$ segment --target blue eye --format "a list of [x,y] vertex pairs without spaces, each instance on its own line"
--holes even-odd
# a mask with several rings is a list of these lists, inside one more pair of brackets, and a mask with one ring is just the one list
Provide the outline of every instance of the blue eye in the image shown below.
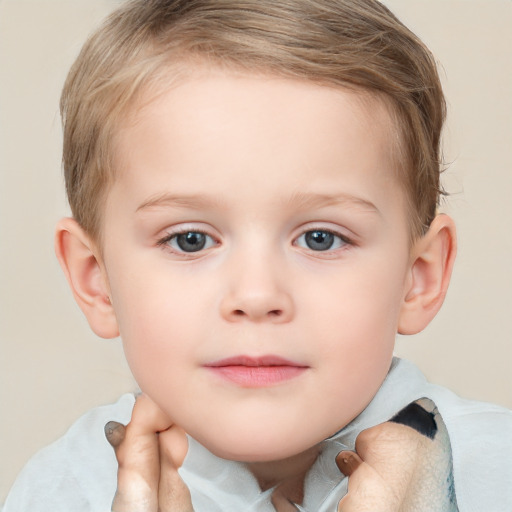
[[315,251],[326,251],[340,248],[350,242],[344,237],[326,230],[316,229],[315,230],[307,231],[300,236],[299,236],[296,243],[300,246]]
[[207,249],[215,245],[215,241],[208,235],[204,233],[196,231],[188,231],[171,235],[162,240],[162,244],[166,244],[168,245],[177,252],[192,253],[198,252],[202,250]]

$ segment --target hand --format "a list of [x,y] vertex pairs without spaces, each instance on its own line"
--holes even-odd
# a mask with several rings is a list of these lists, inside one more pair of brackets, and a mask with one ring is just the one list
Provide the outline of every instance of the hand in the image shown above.
[[356,441],[356,452],[344,451],[337,456],[336,462],[341,472],[349,477],[348,492],[339,504],[337,512],[414,512],[414,508],[407,507],[413,493],[418,491],[415,475],[420,470],[433,441],[430,438],[407,426],[393,422],[387,422],[361,432]]
[[185,433],[181,428],[173,424],[151,399],[144,394],[137,398],[130,423],[125,427],[117,422],[109,422],[105,427],[105,433],[108,440],[114,448],[118,464],[117,488],[112,507],[112,512],[193,512],[190,493],[177,471],[182,464],[187,452],[188,444]]

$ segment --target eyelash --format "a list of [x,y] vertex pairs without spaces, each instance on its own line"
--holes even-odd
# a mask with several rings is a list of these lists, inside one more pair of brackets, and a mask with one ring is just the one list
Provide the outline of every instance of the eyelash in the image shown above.
[[[199,228],[193,229],[185,229],[172,232],[157,241],[157,245],[185,257],[192,257],[197,254],[201,254],[206,250],[219,243],[217,239],[205,231]],[[348,237],[332,229],[312,227],[304,231],[298,236],[294,238],[293,245],[298,246],[298,241],[309,234],[316,233],[326,233],[338,239],[341,247],[329,248],[322,250],[316,250],[309,247],[302,247],[313,253],[318,253],[328,255],[338,250],[345,250],[349,247],[355,245],[354,241]],[[195,251],[186,251],[182,249],[178,249],[171,247],[170,242],[182,235],[188,234],[197,234],[205,236],[213,242],[209,247],[202,247]]]
[[177,239],[180,235],[195,234],[199,234],[209,238],[215,243],[213,244],[218,244],[218,241],[211,235],[204,230],[196,228],[194,229],[185,229],[176,231],[169,233],[165,236],[157,241],[157,245],[165,248],[175,253],[186,256],[192,256],[197,253],[201,253],[206,249],[202,248],[197,251],[192,251],[188,252],[183,250],[178,250],[170,246],[170,242],[174,239]]
[[[323,227],[315,227],[313,226],[308,229],[304,230],[299,236],[294,239],[293,245],[297,246],[307,251],[311,254],[313,254],[317,257],[323,257],[325,258],[336,257],[340,252],[345,251],[356,245],[354,240],[335,230]],[[310,247],[307,243],[303,246],[300,245],[300,240],[302,239],[306,240],[308,234],[316,233],[314,232],[332,235],[333,239],[331,245],[339,245],[335,247],[330,246],[324,249],[320,249],[316,250]]]

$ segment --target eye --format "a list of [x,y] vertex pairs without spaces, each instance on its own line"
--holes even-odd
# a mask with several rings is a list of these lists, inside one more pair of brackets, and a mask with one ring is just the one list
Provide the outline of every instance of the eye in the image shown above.
[[194,253],[211,247],[216,244],[215,240],[210,236],[200,231],[187,231],[185,232],[177,233],[169,235],[160,241],[159,240],[159,245],[167,245],[177,252],[186,253]]
[[350,243],[350,241],[345,237],[327,230],[317,229],[307,231],[298,237],[296,243],[298,246],[309,249],[313,251],[326,251],[338,249]]

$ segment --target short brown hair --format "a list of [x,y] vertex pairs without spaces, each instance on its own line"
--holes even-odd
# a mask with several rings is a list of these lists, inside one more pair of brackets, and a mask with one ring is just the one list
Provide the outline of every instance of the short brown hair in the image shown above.
[[172,64],[196,57],[218,64],[365,91],[382,96],[390,106],[398,131],[399,166],[409,203],[411,232],[414,238],[423,234],[435,215],[440,195],[440,137],[445,115],[445,102],[435,62],[426,46],[386,8],[376,0],[131,0],[114,11],[86,43],[68,75],[61,98],[64,133],[63,161],[68,198],[74,217],[96,241],[101,233],[101,212],[115,169],[113,138],[119,122],[144,91],[155,85]]

